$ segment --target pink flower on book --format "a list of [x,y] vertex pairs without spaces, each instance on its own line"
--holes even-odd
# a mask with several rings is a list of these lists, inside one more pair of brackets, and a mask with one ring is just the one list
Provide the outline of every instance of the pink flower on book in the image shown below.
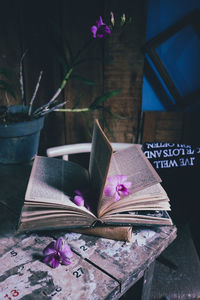
[[132,183],[129,181],[127,181],[127,176],[123,175],[116,175],[113,177],[108,177],[107,180],[109,182],[105,187],[104,192],[105,196],[112,197],[114,197],[114,201],[117,202],[123,196],[129,195],[130,193],[129,188],[130,188]]
[[74,257],[73,256],[73,253],[68,245],[63,243],[62,238],[58,238],[56,242],[52,242],[43,250],[43,254],[45,255],[43,262],[49,265],[53,268],[57,268],[58,267],[60,263],[66,265],[72,264],[71,263],[70,258]]
[[90,194],[88,189],[86,189],[82,191],[78,190],[76,190],[74,191],[75,195],[73,199],[74,203],[78,206],[84,206],[89,210],[90,210],[90,206],[89,206],[88,202],[90,198]]
[[75,190],[74,192],[76,195],[74,197],[74,203],[78,206],[84,206],[84,204],[85,202],[83,193],[79,190]]
[[102,18],[100,15],[99,20],[96,21],[97,25],[96,27],[95,25],[91,27],[91,31],[93,35],[93,38],[99,37],[97,38],[102,38],[106,37],[106,36],[111,34],[111,30],[110,30],[109,26],[104,23],[103,22]]

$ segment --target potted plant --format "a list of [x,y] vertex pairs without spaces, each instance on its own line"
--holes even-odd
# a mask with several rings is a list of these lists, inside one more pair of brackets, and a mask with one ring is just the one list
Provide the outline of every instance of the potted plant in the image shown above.
[[57,98],[56,94],[44,105],[34,109],[33,104],[36,97],[42,75],[42,71],[41,71],[32,97],[30,100],[28,105],[25,105],[22,69],[22,62],[25,55],[24,53],[20,62],[20,71],[19,82],[21,94],[21,105],[9,105],[9,96],[15,97],[15,90],[11,82],[11,77],[8,69],[2,68],[0,70],[1,79],[0,80],[0,89],[3,93],[8,104],[0,107],[0,163],[10,164],[17,163],[23,163],[32,160],[38,151],[39,138],[41,129],[43,128],[45,115],[57,108],[63,106],[65,103],[58,103],[56,99]]
[[[67,40],[68,50],[67,58],[61,58],[65,63],[63,79],[60,86],[50,100],[45,104],[39,107],[33,105],[39,88],[42,75],[42,70],[40,73],[38,79],[32,98],[28,101],[26,100],[27,105],[25,105],[22,65],[26,53],[24,53],[20,61],[19,83],[21,94],[21,105],[15,106],[10,106],[8,101],[8,106],[0,106],[0,163],[20,163],[30,161],[37,154],[40,132],[43,127],[45,116],[52,111],[75,112],[77,113],[82,112],[99,110],[105,112],[114,117],[120,117],[120,116],[112,114],[110,110],[104,107],[104,103],[111,97],[119,94],[122,90],[113,90],[101,95],[92,101],[87,107],[81,108],[77,106],[72,108],[61,108],[66,102],[59,103],[57,99],[67,83],[72,76],[76,67],[85,61],[82,57],[82,55],[95,39],[101,39],[109,36],[114,28],[114,16],[111,12],[111,22],[110,26],[106,25],[100,16],[95,25],[91,27],[91,38],[86,43],[81,50],[77,51],[77,55],[72,55],[72,51]],[[0,88],[4,93],[6,98],[8,99],[8,95],[15,97],[14,89],[10,81],[9,73],[4,69],[0,69]],[[91,82],[79,76],[75,76],[84,83],[91,84]],[[125,15],[122,15],[120,26],[124,26],[126,22]]]

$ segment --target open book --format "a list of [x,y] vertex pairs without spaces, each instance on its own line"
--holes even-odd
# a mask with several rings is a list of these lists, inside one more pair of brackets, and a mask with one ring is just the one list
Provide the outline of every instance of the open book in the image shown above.
[[[169,199],[166,193],[160,183],[162,181],[142,151],[139,145],[134,144],[124,149],[114,152],[111,145],[96,119],[94,126],[92,141],[92,147],[88,170],[73,162],[67,161],[56,158],[52,158],[37,156],[34,161],[22,209],[18,227],[18,231],[66,228],[70,229],[92,227],[99,223],[109,226],[128,226],[133,224],[166,225],[172,225],[172,221],[167,212],[170,208]],[[86,200],[87,205],[83,206],[78,206],[74,200],[76,195],[83,195],[82,190],[87,195]]]

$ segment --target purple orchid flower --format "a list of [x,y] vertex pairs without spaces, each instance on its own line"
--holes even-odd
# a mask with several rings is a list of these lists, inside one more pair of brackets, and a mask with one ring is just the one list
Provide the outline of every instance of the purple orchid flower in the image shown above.
[[96,21],[97,25],[97,26],[95,25],[91,27],[91,31],[93,35],[93,38],[99,37],[97,38],[102,38],[106,37],[106,36],[111,34],[111,30],[110,30],[109,26],[104,23],[103,22],[102,18],[100,15],[99,20]]
[[88,202],[89,198],[90,198],[89,191],[90,190],[86,189],[82,191],[78,190],[76,190],[74,191],[75,195],[73,200],[76,205],[79,206],[85,206],[89,211],[90,209],[90,207],[87,202]]
[[119,199],[120,201],[121,196],[125,196],[130,194],[129,190],[128,190],[131,186],[132,183],[129,181],[127,181],[127,176],[123,175],[116,175],[113,177],[108,177],[107,179],[109,183],[109,184],[105,186],[104,192],[105,196],[114,197],[114,201],[117,202]]
[[61,263],[65,265],[67,265],[71,264],[70,258],[74,257],[73,256],[73,253],[70,248],[67,244],[63,244],[62,238],[58,238],[56,242],[52,242],[43,250],[43,254],[45,255],[43,262],[49,265],[53,268],[57,268],[59,265]]
[[78,206],[84,206],[84,201],[85,203],[84,198],[84,196],[82,192],[80,190],[76,190],[73,192],[77,195],[74,196],[74,203]]

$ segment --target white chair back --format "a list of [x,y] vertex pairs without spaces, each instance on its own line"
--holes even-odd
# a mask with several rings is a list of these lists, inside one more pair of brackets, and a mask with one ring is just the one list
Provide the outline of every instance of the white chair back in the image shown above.
[[[63,156],[61,157],[65,160],[68,160],[68,155],[72,154],[83,153],[87,153],[91,152],[91,143],[81,143],[77,144],[72,144],[60,146],[49,148],[47,150],[47,156],[50,157],[54,157]],[[130,143],[111,143],[114,151],[116,151],[125,148],[130,145],[132,144]]]

